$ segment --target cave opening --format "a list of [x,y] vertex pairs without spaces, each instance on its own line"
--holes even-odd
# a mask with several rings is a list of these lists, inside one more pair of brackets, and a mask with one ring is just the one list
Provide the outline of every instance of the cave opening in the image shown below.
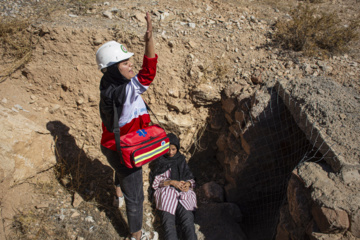
[[[222,122],[222,127],[214,130],[209,123],[198,137],[198,142],[191,147],[192,155],[188,165],[194,172],[199,187],[208,182],[213,181],[224,187],[225,202],[235,203],[240,209],[242,216],[241,220],[237,223],[249,240],[255,239],[268,240],[275,239],[277,226],[279,221],[281,207],[288,202],[286,194],[289,180],[294,169],[300,164],[307,161],[324,161],[324,155],[318,150],[322,147],[321,139],[316,136],[310,136],[299,127],[299,122],[290,111],[284,101],[279,95],[275,88],[267,89],[269,98],[267,104],[260,113],[256,115],[250,112],[252,107],[250,101],[242,101],[242,106],[237,106],[246,116],[243,123],[238,122],[241,135],[236,137],[229,129],[231,124],[223,117]],[[225,151],[219,151],[217,141],[221,135],[225,135],[229,146]],[[225,115],[220,103],[213,105],[210,114]],[[310,128],[314,126],[307,126],[311,135],[320,134]],[[236,166],[228,162],[236,156]],[[209,236],[207,239],[216,239]],[[234,144],[238,148],[234,150]],[[205,199],[205,204],[209,204]]]

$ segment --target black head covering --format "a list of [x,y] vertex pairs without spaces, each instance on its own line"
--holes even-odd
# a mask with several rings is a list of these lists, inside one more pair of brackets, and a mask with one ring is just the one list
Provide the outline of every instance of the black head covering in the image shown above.
[[126,85],[131,81],[123,76],[118,69],[117,64],[113,64],[106,69],[100,83],[100,102],[99,106],[101,119],[108,131],[113,132],[114,113],[113,106],[113,102],[114,100],[117,109],[118,115],[119,117],[122,111],[122,106],[126,99]]
[[180,144],[179,140],[175,134],[171,133],[170,133],[166,135],[168,136],[168,137],[171,145],[175,145],[177,149],[178,153],[180,148]]
[[[105,70],[102,80],[106,81],[103,83],[107,84],[106,83],[114,84],[114,86],[118,86],[123,84],[127,84],[130,80],[124,77],[120,72],[118,68],[118,64],[120,63],[116,63],[106,68],[106,72]],[[101,91],[101,87],[100,85],[100,89]]]
[[152,201],[152,196],[154,191],[152,187],[152,184],[156,176],[165,172],[171,168],[171,179],[173,180],[182,181],[180,180],[186,181],[194,178],[194,177],[188,166],[186,162],[185,156],[179,152],[180,144],[179,139],[172,132],[167,135],[169,137],[170,143],[176,146],[178,150],[176,154],[172,158],[167,154],[162,156],[150,163],[149,167],[151,171],[150,172],[149,177],[150,185],[148,190],[150,201]]

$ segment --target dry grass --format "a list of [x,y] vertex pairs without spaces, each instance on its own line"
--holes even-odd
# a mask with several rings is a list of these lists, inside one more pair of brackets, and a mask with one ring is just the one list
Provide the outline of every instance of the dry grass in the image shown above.
[[10,75],[30,61],[32,56],[32,51],[38,41],[38,36],[35,35],[31,26],[35,21],[42,19],[49,19],[52,13],[63,8],[62,0],[51,4],[50,6],[41,2],[32,4],[32,11],[29,11],[28,15],[16,18],[6,17],[0,18],[0,47],[3,53],[2,58],[5,68],[0,70],[0,83],[6,80]]
[[194,141],[193,139],[194,145],[193,143],[194,148],[192,154],[193,156],[195,153],[196,152],[201,152],[207,149],[206,147],[201,146],[201,140],[207,128],[208,124],[206,122],[203,126],[199,126],[199,130],[196,135],[195,133],[193,136]]
[[224,61],[216,60],[215,60],[213,64],[215,72],[216,77],[219,79],[221,79],[225,77],[228,72],[230,68],[228,63]]
[[4,53],[17,58],[21,58],[26,55],[26,53],[30,51],[31,41],[29,38],[29,34],[26,34],[26,29],[29,27],[30,23],[28,20],[19,20],[5,19],[1,19],[0,28],[0,38],[2,43],[5,48],[6,52]]
[[[10,240],[14,239],[24,239],[28,240],[33,239],[77,239],[81,237],[85,239],[119,239],[126,234],[127,225],[123,218],[127,214],[123,211],[120,212],[111,205],[113,185],[108,183],[109,172],[105,173],[101,167],[89,167],[93,170],[90,172],[88,167],[89,163],[81,148],[75,149],[73,154],[68,157],[63,157],[64,153],[69,151],[69,148],[62,149],[60,144],[55,149],[58,163],[54,169],[54,178],[47,182],[36,182],[35,187],[35,195],[41,196],[41,203],[45,205],[44,207],[27,208],[23,211],[19,209],[12,220],[11,231],[7,232],[6,239]],[[76,191],[85,200],[77,207],[73,207],[72,204],[73,195]],[[94,222],[85,221],[84,219],[89,216],[93,218]],[[76,217],[72,216],[75,211],[80,215]]]
[[200,67],[199,68],[199,69],[202,74],[200,79],[200,83],[206,83],[211,82],[217,79],[221,79],[225,78],[230,68],[230,65],[228,61],[225,61],[221,59],[214,58],[212,61],[206,63]]
[[323,3],[330,0],[297,0],[300,2],[313,3],[317,4],[319,3]]
[[101,1],[97,0],[70,0],[69,2],[71,6],[75,6],[73,7],[75,11],[74,13],[78,15],[83,15],[88,13],[88,9],[91,9],[93,5],[94,4]]
[[33,44],[32,34],[28,29],[30,25],[30,21],[26,19],[27,20],[19,20],[1,19],[0,26],[0,47],[3,49],[2,60],[6,65],[7,62],[7,68],[2,70],[0,73],[0,82],[4,81],[7,77],[25,64],[30,61],[32,52]]
[[88,172],[88,166],[89,162],[87,158],[84,154],[83,147],[76,149],[76,154],[74,151],[74,157],[69,157],[67,158],[63,156],[65,150],[61,149],[57,143],[57,138],[55,138],[55,152],[57,160],[57,164],[55,166],[54,171],[56,179],[71,193],[77,192],[86,196],[86,200],[90,200],[93,196],[89,196],[86,194],[84,189],[90,184],[88,180],[97,177],[101,177],[98,172]]
[[290,12],[291,19],[278,21],[275,26],[277,31],[275,35],[275,42],[286,49],[297,51],[301,51],[308,56],[329,55],[345,53],[349,50],[347,47],[350,42],[358,39],[359,19],[352,20],[347,26],[340,23],[340,20],[335,13],[319,13],[317,9],[307,4],[301,4]]
[[35,30],[30,26],[34,23],[41,20],[50,20],[53,14],[58,11],[64,11],[67,9],[73,9],[74,13],[81,15],[86,14],[88,9],[91,9],[94,4],[100,0],[72,0],[68,1],[64,0],[58,1],[46,1],[32,4],[32,11],[28,12],[28,16],[16,18],[6,17],[8,18],[0,17],[0,48],[2,51],[2,56],[3,68],[0,69],[0,83],[6,80],[14,72],[22,67],[30,61],[32,56],[32,52],[38,41],[38,36],[33,31]]
[[[253,1],[251,4],[252,7],[259,10],[259,14],[258,16],[265,19],[267,18],[270,22],[272,20],[273,16],[273,10],[276,9],[280,11],[281,12],[287,12],[297,4],[297,0],[255,0],[257,1]],[[260,10],[262,9],[267,6],[269,6],[272,10],[269,12]]]
[[[80,175],[79,172],[80,171],[79,164],[79,157],[77,160],[78,164],[77,165],[74,160],[74,164],[69,164],[61,155],[58,147],[55,147],[55,151],[57,159],[57,164],[55,165],[54,172],[56,177],[62,184],[65,187],[71,192],[73,193],[79,190]],[[55,143],[57,140],[56,138]],[[80,152],[79,155],[77,156],[80,156]]]
[[[77,217],[70,217],[74,213],[74,209],[70,208],[66,205],[62,204],[59,200],[47,208],[41,209],[35,209],[17,213],[13,219],[11,229],[13,230],[7,234],[6,239],[9,240],[21,239],[28,240],[58,239],[59,240],[78,239],[82,238],[91,240],[100,239],[122,239],[112,225],[111,221],[115,221],[114,220],[100,214],[93,205],[86,203],[76,210],[81,215]],[[91,215],[96,222],[87,222],[82,219]],[[64,201],[63,196],[59,196]]]

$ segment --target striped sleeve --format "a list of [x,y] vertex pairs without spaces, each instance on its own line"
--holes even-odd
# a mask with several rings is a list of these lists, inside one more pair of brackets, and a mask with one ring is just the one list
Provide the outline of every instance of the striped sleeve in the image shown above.
[[175,215],[176,210],[178,202],[186,209],[192,211],[197,208],[197,203],[195,191],[191,190],[195,187],[195,181],[192,179],[187,181],[191,183],[191,189],[186,192],[179,192],[174,188],[170,186],[163,186],[163,183],[168,180],[170,180],[171,172],[171,168],[162,174],[156,176],[152,185],[155,190],[154,196],[157,209],[168,212]]
[[194,191],[190,190],[186,192],[180,192],[180,197],[179,201],[180,203],[186,210],[193,211],[197,208],[197,204],[196,195]]
[[154,190],[156,190],[162,187],[163,187],[163,183],[167,180],[171,180],[169,178],[170,172],[169,170],[167,171],[162,174],[156,176],[153,182],[152,186]]
[[194,189],[195,187],[195,180],[193,179],[189,180],[187,180],[188,183],[189,181],[191,185],[190,186],[191,189]]
[[169,169],[164,173],[156,176],[155,178],[152,186],[155,190],[154,196],[155,200],[156,208],[162,211],[165,211],[175,215],[176,208],[178,203],[179,195],[179,193],[173,187],[169,186],[163,186],[164,181],[170,180],[170,178],[171,170]]

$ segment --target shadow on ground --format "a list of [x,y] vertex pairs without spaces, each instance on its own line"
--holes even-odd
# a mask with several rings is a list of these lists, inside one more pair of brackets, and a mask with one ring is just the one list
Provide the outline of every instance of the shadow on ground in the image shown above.
[[[47,128],[51,133],[54,139],[55,145],[55,153],[57,161],[56,170],[56,177],[62,186],[64,186],[73,196],[73,201],[76,193],[86,202],[94,202],[100,212],[104,212],[119,236],[111,236],[111,239],[121,237],[125,237],[128,233],[127,224],[121,212],[116,208],[112,206],[112,202],[115,191],[113,183],[113,176],[114,172],[111,167],[103,164],[97,159],[90,159],[86,154],[82,148],[78,146],[74,138],[69,132],[69,127],[64,124],[60,121],[52,121],[47,123]],[[97,231],[93,231],[91,234],[87,233],[87,239],[104,239],[105,236],[110,234],[107,229],[99,227]]]

